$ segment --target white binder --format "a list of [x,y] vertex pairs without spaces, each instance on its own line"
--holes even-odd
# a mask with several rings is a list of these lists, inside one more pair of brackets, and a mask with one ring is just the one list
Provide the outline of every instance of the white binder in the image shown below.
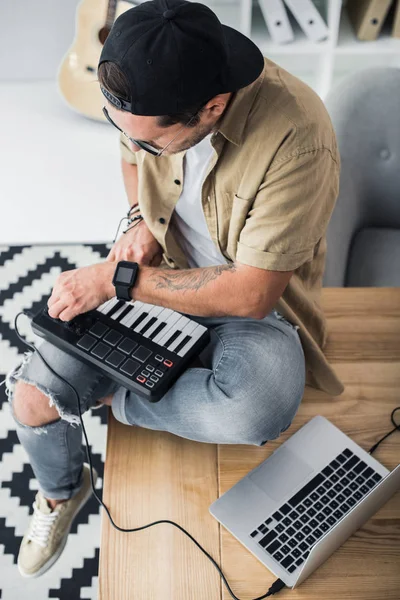
[[258,0],[269,32],[272,40],[277,43],[286,43],[294,40],[294,36],[293,31],[289,21],[289,18],[282,0]]
[[328,28],[317,9],[311,0],[285,0],[286,3],[293,15],[306,35],[311,41],[316,42],[320,41],[326,38],[329,32]]

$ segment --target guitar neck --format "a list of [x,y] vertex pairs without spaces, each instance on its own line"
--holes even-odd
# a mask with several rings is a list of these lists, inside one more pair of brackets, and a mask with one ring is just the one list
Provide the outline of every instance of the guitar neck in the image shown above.
[[116,13],[117,3],[118,0],[108,0],[107,12],[106,17],[106,23],[105,25],[107,29],[111,29],[114,22]]

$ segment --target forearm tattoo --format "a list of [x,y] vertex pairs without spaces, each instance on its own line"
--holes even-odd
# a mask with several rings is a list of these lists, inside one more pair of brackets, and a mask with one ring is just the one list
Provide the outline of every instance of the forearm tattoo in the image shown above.
[[197,290],[203,287],[208,283],[218,277],[223,273],[227,271],[233,272],[237,271],[234,263],[230,263],[225,265],[219,265],[211,267],[180,270],[171,270],[165,273],[155,273],[149,278],[156,283],[156,289],[168,289],[173,291],[184,290]]

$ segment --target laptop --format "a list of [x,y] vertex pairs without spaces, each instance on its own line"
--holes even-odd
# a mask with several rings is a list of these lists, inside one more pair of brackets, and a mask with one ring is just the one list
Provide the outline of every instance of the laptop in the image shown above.
[[210,506],[210,513],[258,559],[290,588],[297,587],[380,508],[400,487],[400,464],[391,473],[381,464],[324,417],[317,415],[286,441],[268,458],[244,477]]

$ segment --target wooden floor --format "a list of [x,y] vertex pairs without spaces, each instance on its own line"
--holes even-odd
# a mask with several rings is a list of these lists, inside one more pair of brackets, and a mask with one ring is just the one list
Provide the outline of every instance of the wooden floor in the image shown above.
[[[326,354],[347,388],[341,396],[334,398],[307,387],[301,406],[291,427],[279,439],[262,447],[238,445],[214,445],[194,442],[166,433],[125,426],[114,419],[110,410],[103,499],[117,525],[124,528],[137,528],[156,520],[171,519],[187,529],[221,566],[234,593],[242,600],[252,599],[265,594],[275,577],[208,513],[210,504],[268,456],[284,441],[315,415],[324,415],[366,450],[391,428],[390,413],[400,402],[400,288],[329,288],[323,290],[323,306],[328,317],[330,334]],[[99,580],[99,600],[225,600],[231,598],[214,566],[186,535],[170,524],[164,523],[133,533],[122,533],[113,528],[103,509]],[[400,491],[390,501],[296,590],[284,589],[275,597],[308,600],[400,600]],[[400,461],[400,433],[396,432],[381,444],[373,455],[391,471]]]

